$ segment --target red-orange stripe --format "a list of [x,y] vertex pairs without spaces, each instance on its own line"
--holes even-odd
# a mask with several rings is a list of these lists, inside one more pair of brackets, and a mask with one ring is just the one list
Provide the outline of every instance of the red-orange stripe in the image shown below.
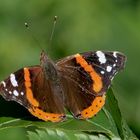
[[45,112],[38,108],[32,108],[28,109],[31,114],[39,118],[40,119],[41,119],[45,121],[58,122],[62,121],[64,118],[63,119],[64,114],[60,114],[50,113]]
[[37,118],[41,119],[45,121],[49,121],[47,120],[54,122],[58,122],[62,120],[64,115],[65,114],[61,114],[49,113],[45,112],[38,108],[39,106],[39,102],[33,97],[33,93],[31,89],[31,84],[30,73],[28,68],[24,68],[24,77],[25,81],[26,93],[26,97],[29,102],[32,106],[32,107],[28,109],[30,113],[36,117],[39,117]]
[[94,102],[93,100],[92,105],[82,111],[81,114],[82,118],[85,119],[93,117],[95,115],[101,110],[105,103],[105,95],[101,96],[103,97],[95,97]]
[[97,74],[93,67],[87,63],[85,59],[79,54],[77,54],[75,55],[76,61],[76,62],[80,64],[84,69],[84,70],[90,74],[92,80],[94,81],[93,86],[93,90],[97,93],[102,89],[102,85],[103,86],[101,77]]
[[29,68],[24,68],[24,77],[25,81],[26,93],[26,97],[30,104],[36,107],[40,106],[39,105],[39,102],[33,97],[33,93],[31,89],[31,82],[30,77],[30,73],[28,69]]

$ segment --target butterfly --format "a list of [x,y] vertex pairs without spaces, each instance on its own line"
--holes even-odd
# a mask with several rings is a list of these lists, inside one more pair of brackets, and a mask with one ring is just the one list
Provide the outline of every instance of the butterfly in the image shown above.
[[52,61],[48,56],[45,51],[42,51],[40,57],[40,65],[25,67],[16,71],[16,72],[10,74],[9,77],[4,80],[0,83],[0,94],[5,100],[10,101],[15,101],[23,106],[34,116],[42,120],[47,121],[58,122],[62,121],[66,119],[66,115],[65,110],[68,110],[75,118],[80,119],[87,119],[92,117],[98,113],[101,110],[105,103],[105,95],[107,91],[111,84],[112,80],[117,73],[124,68],[126,57],[122,53],[114,51],[95,51],[80,53],[63,58],[56,62]]

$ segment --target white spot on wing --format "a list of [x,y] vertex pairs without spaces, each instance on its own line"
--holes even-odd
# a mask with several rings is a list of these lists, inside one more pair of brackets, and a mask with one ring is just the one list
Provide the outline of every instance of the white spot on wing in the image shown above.
[[101,74],[104,74],[106,72],[102,71],[101,70]]
[[117,66],[115,65],[117,64],[113,64],[113,67]]
[[24,95],[24,92],[21,92],[21,95]]
[[19,96],[19,94],[16,89],[15,91],[14,89],[13,93],[15,96]]
[[105,54],[101,51],[97,51],[96,54],[98,56],[100,64],[101,63],[102,65],[102,63],[106,63],[106,59]]
[[4,87],[6,87],[6,83],[4,81],[0,82],[2,83]]
[[11,84],[15,87],[19,86],[18,85],[18,83],[17,82],[14,74],[11,74],[10,77]]
[[9,94],[12,94],[11,90],[10,92],[9,90]]
[[7,89],[4,90],[9,91]]
[[115,52],[117,51],[113,52],[113,55],[116,59],[117,57],[117,52]]
[[108,71],[106,72],[111,72],[112,68],[111,66],[107,66],[106,70]]

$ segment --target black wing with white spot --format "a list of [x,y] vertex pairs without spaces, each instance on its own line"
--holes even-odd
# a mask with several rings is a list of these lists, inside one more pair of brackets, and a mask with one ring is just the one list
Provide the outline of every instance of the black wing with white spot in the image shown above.
[[87,52],[79,54],[78,55],[83,58],[79,61],[84,61],[86,62],[81,62],[81,64],[88,63],[86,64],[89,68],[91,66],[94,71],[95,71],[94,74],[92,74],[87,70],[86,72],[86,68],[78,63],[77,62],[76,57],[77,59],[77,54],[72,56],[69,56],[61,60],[56,63],[60,72],[62,75],[64,77],[72,81],[78,86],[85,92],[90,94],[97,95],[92,89],[92,86],[96,83],[97,87],[100,83],[96,80],[96,76],[97,74],[99,78],[100,77],[103,84],[102,87],[102,91],[101,89],[98,93],[98,95],[100,95],[104,94],[109,87],[111,83],[111,81],[114,77],[116,73],[123,69],[125,64],[126,58],[122,53],[118,52],[107,52],[99,51],[96,51],[92,52]]
[[16,72],[11,74],[10,75],[7,79],[6,79],[0,83],[0,93],[5,99],[9,101],[11,100],[15,101],[19,103],[27,108],[29,105],[29,104],[26,98],[26,91],[24,77],[24,69],[21,69]]
[[89,65],[93,65],[92,66],[95,70],[102,78],[103,84],[103,89],[101,90],[106,91],[108,89],[111,83],[111,82],[116,74],[121,70],[124,68],[126,59],[125,55],[122,54],[122,53],[114,51],[112,52],[97,51],[95,52],[91,52],[83,53],[81,54],[88,63]]
[[109,75],[109,77],[113,77],[115,73],[119,71],[124,68],[124,63],[125,65],[126,58],[122,53],[114,51],[115,52],[109,52],[98,51],[94,52],[90,52],[84,53],[81,54],[89,64],[93,66],[95,68],[99,70],[97,72],[103,75],[106,74],[104,75]]

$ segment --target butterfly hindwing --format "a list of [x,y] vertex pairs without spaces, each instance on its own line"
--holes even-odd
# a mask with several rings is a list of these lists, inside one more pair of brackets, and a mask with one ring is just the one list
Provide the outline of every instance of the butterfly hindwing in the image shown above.
[[67,79],[69,78],[61,77],[62,78],[61,81],[63,85],[64,88],[63,88],[65,95],[65,107],[72,113],[75,118],[82,119],[90,118],[96,114],[103,106],[105,102],[105,97],[104,95],[96,97],[96,96],[89,94],[88,94],[87,90],[82,88],[76,83],[72,80]]

